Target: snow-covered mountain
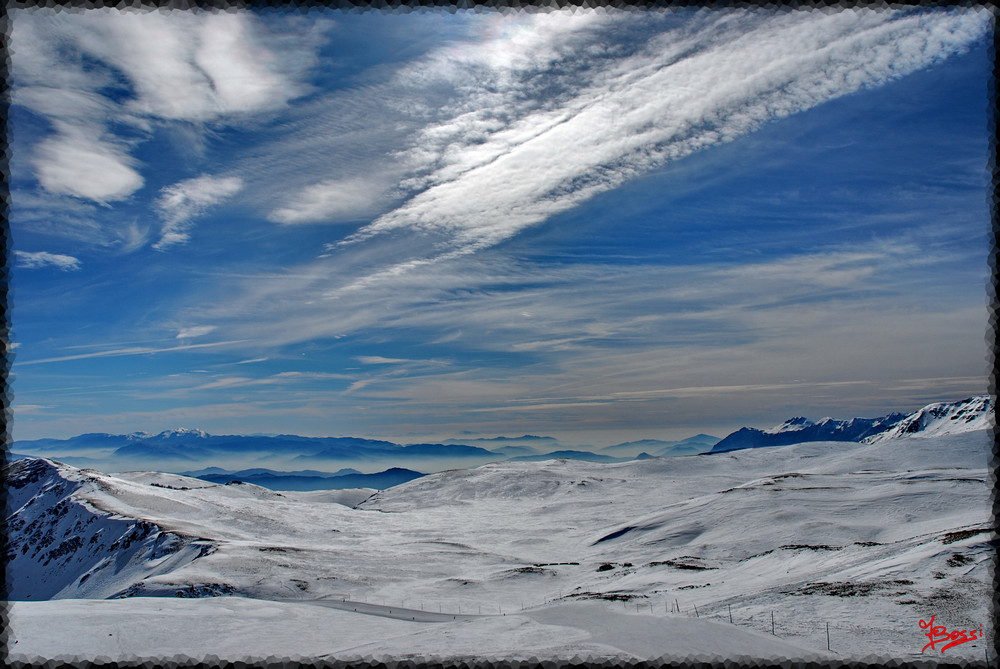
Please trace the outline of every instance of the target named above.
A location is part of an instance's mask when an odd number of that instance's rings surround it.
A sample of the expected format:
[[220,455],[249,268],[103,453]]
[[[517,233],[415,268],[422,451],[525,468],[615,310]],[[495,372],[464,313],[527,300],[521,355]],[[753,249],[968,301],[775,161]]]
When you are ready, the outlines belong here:
[[[829,622],[839,656],[874,654],[910,657],[924,643],[914,621],[934,615],[951,629],[977,627],[989,621],[991,540],[988,430],[913,439],[902,451],[896,443],[805,443],[786,447],[615,463],[569,461],[501,462],[426,476],[373,495],[353,508],[333,501],[330,493],[278,493],[247,484],[220,485],[178,475],[140,472],[111,475],[32,458],[9,464],[9,522],[14,633],[24,639],[21,651],[58,648],[60,626],[100,625],[115,619],[113,652],[146,652],[151,638],[184,614],[173,604],[148,605],[145,596],[241,596],[225,609],[245,615],[252,648],[285,647],[271,632],[286,629],[280,621],[326,618],[319,605],[343,608],[323,624],[354,631],[325,652],[453,654],[487,647],[501,655],[575,649],[635,655],[678,649],[739,653],[739,647],[715,642],[751,632],[788,646],[760,646],[760,652],[788,653],[790,646],[825,653],[824,622]],[[213,653],[219,639],[196,634],[197,650],[183,637],[188,652]],[[981,657],[982,645],[949,648],[948,659]],[[206,624],[223,609],[191,604],[190,614]],[[353,612],[391,617],[392,629]],[[83,607],[78,598],[125,598]],[[668,631],[688,624],[687,642]],[[142,627],[131,629],[125,622],[141,613]],[[643,638],[629,636],[629,628],[645,630]],[[443,624],[420,623],[433,613]],[[772,611],[778,638],[770,637]]]
[[977,396],[952,403],[937,403],[928,405],[921,409],[906,416],[890,429],[863,439],[867,443],[874,443],[906,437],[929,437],[991,429],[995,424],[995,413],[989,396]]
[[975,396],[958,402],[930,404],[910,414],[894,413],[877,418],[855,418],[848,420],[823,419],[816,424],[804,417],[795,417],[767,430],[745,427],[729,435],[714,445],[710,452],[717,453],[757,447],[779,446],[816,441],[844,441],[874,443],[883,440],[915,435],[935,436],[989,429],[995,422],[990,396]]
[[816,423],[802,417],[795,417],[773,428],[765,430],[745,427],[727,436],[713,446],[709,452],[718,453],[750,448],[779,446],[818,441],[835,441],[858,442],[871,435],[877,434],[897,424],[905,416],[899,412],[876,418],[855,418],[848,420],[837,420],[827,417]]

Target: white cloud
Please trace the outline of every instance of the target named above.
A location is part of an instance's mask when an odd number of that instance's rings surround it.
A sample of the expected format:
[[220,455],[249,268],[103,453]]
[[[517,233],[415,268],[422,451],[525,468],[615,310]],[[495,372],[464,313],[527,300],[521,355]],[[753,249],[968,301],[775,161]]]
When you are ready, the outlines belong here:
[[356,359],[363,364],[369,365],[394,364],[412,362],[406,359],[390,358],[379,356],[356,356]]
[[157,201],[157,208],[164,223],[160,240],[153,246],[161,250],[171,245],[187,242],[189,238],[187,231],[193,218],[202,214],[208,209],[224,201],[239,192],[243,187],[243,181],[238,177],[216,177],[205,175],[200,177],[183,181],[163,189]]
[[87,136],[82,128],[61,133],[42,141],[36,148],[32,159],[39,182],[45,189],[53,193],[72,195],[102,203],[123,199],[138,189],[143,185],[143,177],[134,169],[135,161],[116,144]]
[[206,325],[208,326],[194,326],[181,329],[176,336],[177,339],[185,339],[203,336],[210,333],[216,329],[216,326]]
[[288,205],[273,211],[269,216],[270,220],[285,224],[290,224],[348,220],[355,220],[377,212],[379,201],[386,189],[377,179],[348,178],[323,181],[303,188]]
[[[281,61],[284,55],[269,45],[262,27],[253,16],[245,12],[147,12],[143,13],[89,12],[80,18],[77,44],[85,51],[123,72],[134,86],[135,96],[127,105],[134,112],[166,119],[191,120],[210,120],[228,114],[252,112],[277,108],[308,90],[301,82],[304,68],[312,64],[309,59],[300,60],[291,67]],[[313,49],[320,33],[314,28],[304,32],[298,45],[287,42],[282,46]]]
[[89,353],[30,360],[17,362],[20,366],[39,364],[103,357],[115,357],[153,354],[167,352],[193,350],[214,347],[223,347],[243,343],[247,340],[231,340],[200,344],[188,344],[159,348],[148,346],[135,346]]
[[18,265],[25,268],[34,269],[52,266],[65,271],[80,270],[80,261],[76,258],[72,256],[60,254],[55,254],[47,252],[35,252],[15,251],[15,255],[18,261]]
[[[39,9],[13,11],[11,46],[14,87],[12,100],[47,118],[57,130],[34,147],[31,160],[41,186],[52,193],[67,194],[103,203],[122,199],[138,190],[144,182],[127,141],[112,134],[111,122],[121,123],[147,134],[163,121],[228,122],[239,116],[281,109],[292,99],[310,91],[303,82],[329,21],[305,22],[304,17],[272,18],[267,28],[248,12],[121,12],[114,9],[56,13]],[[169,234],[166,243],[182,241],[183,233]],[[108,88],[118,88],[117,97],[105,95]]]
[[[859,11],[766,13],[705,11],[686,27],[656,35],[632,56],[583,63],[565,47],[581,37],[573,31],[535,30],[542,37],[521,45],[515,38],[485,45],[480,53],[472,43],[430,58],[422,78],[444,73],[461,83],[463,93],[437,121],[423,128],[404,157],[415,172],[407,184],[418,191],[407,203],[383,215],[345,241],[354,243],[388,231],[407,229],[442,234],[450,239],[452,249],[474,250],[486,248],[633,177],[707,147],[739,137],[767,122],[869,86],[877,86],[959,51],[986,33],[989,15],[972,11],[904,13]],[[543,75],[552,90],[542,101],[524,93]],[[550,28],[566,17],[556,14],[545,19]],[[589,21],[575,27],[591,29]]]

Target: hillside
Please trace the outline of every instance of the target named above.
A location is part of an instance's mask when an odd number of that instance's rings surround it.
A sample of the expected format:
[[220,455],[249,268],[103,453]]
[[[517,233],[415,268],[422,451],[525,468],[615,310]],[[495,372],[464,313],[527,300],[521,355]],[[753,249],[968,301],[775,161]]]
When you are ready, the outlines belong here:
[[[989,434],[983,431],[876,443],[813,442],[789,447],[605,464],[570,461],[499,463],[427,476],[373,495],[354,509],[322,501],[311,493],[277,493],[250,485],[218,485],[175,475],[131,473],[112,476],[42,460],[23,460],[9,466],[18,494],[12,501],[13,583],[24,583],[12,599],[226,595],[308,603],[343,599],[391,608],[460,613],[506,612],[506,622],[443,629],[415,628],[390,644],[377,635],[355,645],[370,649],[406,647],[408,634],[418,649],[436,642],[454,650],[471,641],[465,632],[504,634],[489,641],[491,648],[517,649],[525,639],[505,624],[564,603],[592,601],[623,613],[669,618],[676,603],[684,614],[727,623],[730,608],[738,627],[769,634],[772,611],[782,639],[801,648],[825,649],[823,623],[852,633],[837,640],[852,653],[910,654],[918,636],[912,621],[935,614],[956,626],[981,626],[989,616]],[[586,614],[559,613],[579,631],[601,606]],[[952,658],[983,650],[968,644],[948,651]],[[517,624],[540,631],[538,617]]]

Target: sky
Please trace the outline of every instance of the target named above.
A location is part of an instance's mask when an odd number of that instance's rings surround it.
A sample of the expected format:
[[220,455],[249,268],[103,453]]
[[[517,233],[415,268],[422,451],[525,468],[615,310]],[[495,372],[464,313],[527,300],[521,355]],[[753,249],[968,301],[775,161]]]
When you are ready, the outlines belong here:
[[459,437],[536,434],[594,446],[641,438],[678,439],[704,431],[720,437],[742,426],[769,427],[793,416],[869,417],[987,392],[989,17],[972,9],[885,11],[753,11],[682,9],[670,11],[158,12],[12,10],[10,140],[13,436],[17,440],[188,427],[216,434],[282,433],[385,438],[404,443]]

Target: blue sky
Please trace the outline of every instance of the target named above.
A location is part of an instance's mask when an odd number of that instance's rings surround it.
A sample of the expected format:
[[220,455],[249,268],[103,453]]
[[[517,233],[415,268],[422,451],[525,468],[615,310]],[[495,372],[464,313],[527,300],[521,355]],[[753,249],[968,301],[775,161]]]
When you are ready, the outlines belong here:
[[599,445],[643,437],[669,439],[779,423],[790,416],[870,416],[985,392],[988,265],[987,150],[988,17],[979,11],[681,12],[142,13],[13,11],[11,138],[14,438],[19,439],[190,427],[212,432],[369,436],[411,442],[462,435],[552,434],[569,443]]

